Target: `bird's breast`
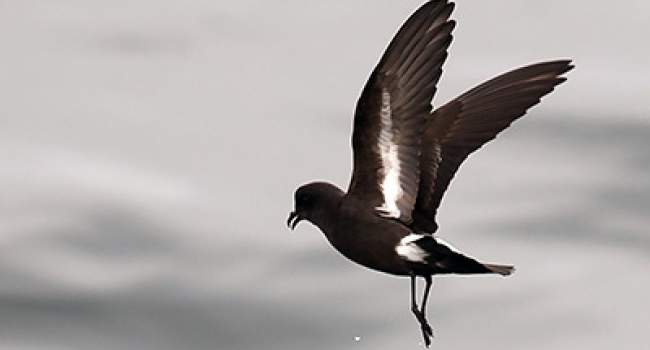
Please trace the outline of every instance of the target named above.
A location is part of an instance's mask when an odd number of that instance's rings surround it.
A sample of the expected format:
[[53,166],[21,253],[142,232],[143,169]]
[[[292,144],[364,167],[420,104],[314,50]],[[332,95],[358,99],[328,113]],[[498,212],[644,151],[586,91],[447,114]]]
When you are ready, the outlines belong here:
[[398,275],[409,275],[408,267],[395,251],[401,239],[406,235],[408,230],[400,224],[389,219],[377,218],[364,219],[358,218],[342,218],[333,231],[325,234],[333,247],[348,259],[368,268],[387,273]]

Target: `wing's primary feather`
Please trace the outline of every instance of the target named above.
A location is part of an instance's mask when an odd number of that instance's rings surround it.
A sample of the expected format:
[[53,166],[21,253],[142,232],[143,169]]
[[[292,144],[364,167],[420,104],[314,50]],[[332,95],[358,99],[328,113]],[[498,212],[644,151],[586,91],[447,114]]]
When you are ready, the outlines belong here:
[[455,25],[454,21],[448,20],[455,5],[445,1],[430,1],[417,10],[405,23],[392,40],[382,58],[370,77],[357,104],[352,141],[354,153],[354,169],[347,194],[369,203],[382,215],[410,223],[417,196],[420,178],[421,140],[427,118],[431,110],[431,104],[452,37],[451,33]]
[[421,168],[422,176],[419,184],[418,197],[413,214],[414,220],[411,226],[415,231],[432,233],[437,230],[435,215],[445,192],[460,165],[469,155],[494,138],[514,121],[524,115],[528,109],[538,103],[543,96],[553,91],[556,86],[567,79],[561,76],[573,68],[569,59],[531,65],[508,72],[484,83],[470,90],[433,112],[428,119],[422,143]]

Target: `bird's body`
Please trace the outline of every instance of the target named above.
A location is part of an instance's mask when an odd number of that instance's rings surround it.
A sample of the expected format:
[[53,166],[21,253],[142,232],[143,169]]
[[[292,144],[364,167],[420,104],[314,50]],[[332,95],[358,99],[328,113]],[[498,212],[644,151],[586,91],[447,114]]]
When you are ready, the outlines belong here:
[[397,220],[389,219],[376,215],[376,211],[368,208],[364,203],[353,196],[349,196],[332,184],[318,182],[306,187],[313,192],[329,192],[328,200],[322,203],[323,213],[312,221],[324,234],[333,247],[348,259],[368,268],[399,276],[409,276],[413,274],[420,276],[439,274],[498,273],[507,274],[512,270],[506,269],[503,273],[492,270],[474,259],[465,255],[443,240],[430,234],[416,234],[412,228]]
[[[401,239],[409,234],[410,230],[405,226],[395,221],[382,218],[375,215],[373,210],[366,209],[357,199],[342,195],[338,202],[332,203],[332,209],[327,212],[332,215],[316,224],[325,235],[334,248],[347,258],[357,263],[372,269],[396,275],[408,275],[409,271],[404,261],[400,259],[395,250],[397,245]],[[369,232],[381,232],[380,237],[374,236]]]
[[[432,112],[431,102],[440,78],[455,24],[450,18],[454,5],[446,0],[428,1],[410,17],[395,36],[366,84],[357,104],[352,139],[354,154],[354,167],[348,191],[344,191],[331,184],[316,181],[302,186],[295,192],[295,209],[290,215],[287,223],[292,229],[302,220],[308,220],[320,228],[334,248],[347,258],[366,267],[391,274],[411,277],[412,310],[421,325],[424,339],[428,347],[432,333],[425,316],[425,306],[431,284],[431,276],[438,274],[498,274],[506,276],[513,272],[513,266],[483,263],[457,250],[435,235],[438,228],[435,217],[444,194],[461,163],[472,153],[491,140],[566,79],[561,76],[573,67],[568,60],[551,61],[531,65],[508,72],[475,87]],[[420,309],[415,302],[415,279],[418,275],[427,281]]]

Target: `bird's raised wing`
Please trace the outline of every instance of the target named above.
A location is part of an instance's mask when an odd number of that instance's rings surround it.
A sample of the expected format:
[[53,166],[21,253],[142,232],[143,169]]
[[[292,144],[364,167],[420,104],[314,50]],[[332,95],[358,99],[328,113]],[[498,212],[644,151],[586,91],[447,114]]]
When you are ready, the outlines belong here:
[[444,193],[462,162],[473,152],[489,141],[495,138],[497,134],[508,127],[512,122],[525,114],[528,109],[538,103],[543,96],[553,91],[556,86],[567,79],[561,76],[573,68],[570,61],[562,60],[535,64],[511,71],[486,82],[470,90],[433,112],[428,120],[422,143],[421,169],[422,173],[417,199],[413,215],[414,221],[411,226],[415,231],[433,233],[437,228],[435,216]]
[[413,209],[416,201],[420,175],[421,138],[427,118],[431,111],[431,101],[436,90],[436,84],[442,72],[442,66],[447,56],[447,49],[452,40],[452,31],[456,23],[449,19],[455,5],[446,1],[429,1],[414,13],[404,24],[393,39],[365,86],[356,108],[352,141],[354,156],[354,169],[347,194],[371,204],[381,215],[410,223]]

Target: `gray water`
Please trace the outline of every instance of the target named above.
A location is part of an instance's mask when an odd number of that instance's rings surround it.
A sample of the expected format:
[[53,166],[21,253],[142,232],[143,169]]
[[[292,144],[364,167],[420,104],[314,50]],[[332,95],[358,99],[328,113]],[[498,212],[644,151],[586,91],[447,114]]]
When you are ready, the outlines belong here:
[[[7,0],[0,2],[0,97],[0,349],[419,349],[420,332],[408,308],[408,281],[367,270],[338,256],[314,227],[302,223],[294,233],[284,227],[295,186],[312,179],[326,179],[346,187],[351,166],[349,140],[351,116],[359,91],[394,31],[422,1],[287,1]],[[459,24],[435,105],[496,74],[537,60],[570,57],[578,64],[567,82],[498,139],[470,158],[451,185],[439,214],[440,235],[478,258],[518,266],[513,277],[448,277],[436,279],[429,310],[437,349],[647,349],[650,326],[649,278],[650,236],[650,128],[648,44],[650,6],[647,2],[519,1],[496,0],[479,2],[460,1],[455,16]]]

